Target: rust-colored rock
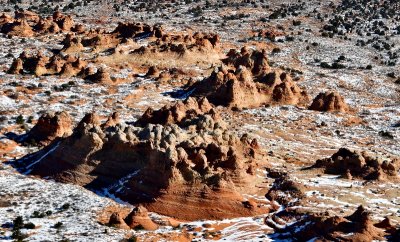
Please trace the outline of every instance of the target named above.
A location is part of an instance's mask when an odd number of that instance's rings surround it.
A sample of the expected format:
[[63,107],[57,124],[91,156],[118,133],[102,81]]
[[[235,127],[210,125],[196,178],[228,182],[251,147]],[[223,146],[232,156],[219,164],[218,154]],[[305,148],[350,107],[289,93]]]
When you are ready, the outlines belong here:
[[[24,51],[12,64],[8,71],[11,74],[22,74],[24,73],[33,74],[37,76],[48,75],[60,75],[65,77],[69,77],[76,76],[81,73],[82,73],[87,64],[87,62],[79,58],[68,56],[54,55],[50,57],[46,56],[42,52],[28,54]],[[22,63],[22,69],[20,68]]]
[[361,152],[350,150],[346,148],[341,148],[338,152],[334,154],[329,158],[322,159],[315,162],[314,168],[324,168],[325,173],[332,174],[336,174],[344,176],[348,176],[370,180],[376,180],[397,179],[400,166],[400,159],[392,159],[390,160],[377,157],[367,153],[368,152]]
[[99,68],[95,74],[89,75],[85,77],[85,80],[96,83],[108,84],[112,84],[113,82],[109,73],[105,68]]
[[18,58],[14,59],[12,64],[9,70],[8,71],[9,74],[22,74],[23,72],[23,60],[21,58]]
[[183,124],[187,120],[191,120],[199,115],[211,114],[215,120],[218,116],[213,109],[213,107],[206,98],[195,99],[190,97],[184,101],[179,101],[174,104],[170,106],[166,106],[156,111],[151,108],[148,109],[136,123],[136,124],[140,126],[144,126],[148,124],[163,124],[161,125],[178,123],[179,124]]
[[62,50],[65,53],[71,53],[83,51],[84,47],[81,42],[81,39],[78,37],[73,36],[75,35],[69,34],[68,34],[63,41],[64,46]]
[[[193,220],[203,218],[221,218],[253,215],[268,212],[269,207],[255,207],[250,210],[242,205],[243,198],[238,191],[244,190],[248,192],[258,189],[253,185],[256,180],[254,171],[263,155],[256,142],[244,136],[240,139],[230,132],[224,123],[215,120],[209,115],[202,115],[191,118],[187,117],[185,124],[168,124],[164,125],[147,123],[144,127],[119,123],[113,124],[112,128],[100,124],[96,115],[88,114],[82,120],[75,129],[72,135],[60,142],[54,150],[33,167],[33,174],[52,177],[58,181],[74,183],[97,190],[106,189],[110,193],[114,193],[117,197],[135,204],[141,203],[150,211],[185,220]],[[210,106],[203,101],[188,100],[198,112],[209,110]]]
[[328,112],[348,112],[349,108],[344,99],[339,93],[335,92],[325,92],[317,95],[317,96],[313,101],[309,109],[312,110]]
[[155,66],[151,66],[148,70],[146,74],[146,77],[158,77],[160,74],[160,70]]
[[9,15],[5,13],[2,13],[0,17],[0,30],[2,26],[3,25],[8,23],[12,23],[14,20],[14,18],[13,18]]
[[149,230],[156,230],[158,227],[149,217],[147,209],[142,206],[138,206],[133,209],[125,219],[126,224],[131,228],[136,230],[140,229]]
[[15,11],[15,18],[18,19],[22,19],[30,22],[34,22],[35,23],[39,21],[40,17],[39,15],[31,11],[25,10],[21,10],[23,11]]
[[256,107],[267,104],[296,105],[303,105],[308,102],[308,96],[306,92],[298,87],[296,83],[285,73],[278,71],[272,72],[267,74],[258,81],[253,79],[254,77],[249,69],[243,66],[241,66],[234,71],[221,68],[215,71],[211,76],[200,82],[194,84],[191,88],[193,92],[191,96],[206,96],[213,104],[239,108],[250,107]]
[[14,36],[27,37],[32,37],[34,34],[34,32],[32,28],[28,23],[27,21],[23,19],[20,19],[13,22],[5,24],[2,26],[1,31],[2,33]]
[[118,212],[113,212],[115,213],[112,213],[109,220],[108,225],[109,226],[115,227],[121,229],[130,229],[130,227],[126,224],[124,220]]
[[57,11],[53,13],[53,21],[58,25],[61,30],[66,31],[70,31],[73,26],[74,28],[74,22],[71,16],[67,15],[63,15],[61,12]]
[[107,121],[103,124],[102,123],[102,128],[114,127],[121,122],[119,113],[118,112],[114,112],[113,114],[112,112],[112,115],[108,117]]
[[213,104],[237,108],[249,108],[269,104],[292,105],[298,105],[303,106],[310,100],[306,92],[297,86],[297,85],[288,74],[280,70],[273,70],[268,64],[267,56],[265,51],[251,50],[243,47],[240,53],[235,50],[230,50],[223,62],[227,65],[216,69],[210,76],[202,81],[195,83],[189,90],[192,96],[206,96]]
[[[384,240],[384,236],[389,232],[374,225],[368,212],[360,205],[354,213],[346,217],[330,216],[329,213],[323,214],[288,214],[284,211],[273,216],[273,218],[266,220],[270,226],[275,228],[281,234],[280,238],[282,239],[289,238],[291,239],[295,238],[299,240],[306,241],[316,238],[319,241],[363,241]],[[288,226],[284,226],[278,225],[278,221],[283,221],[279,219],[280,215],[286,217],[289,215],[298,217],[297,221]]]
[[305,190],[303,185],[294,181],[291,179],[286,175],[280,177],[275,180],[273,186],[269,190],[267,194],[265,195],[267,199],[274,201],[276,201],[280,204],[287,206],[292,206],[297,203],[299,203],[301,199],[305,198],[304,190]]
[[62,137],[66,137],[72,134],[72,120],[69,114],[65,112],[57,112],[59,113],[48,112],[40,117],[37,123],[28,133],[25,139],[25,141],[31,142],[34,141],[37,143],[44,145],[47,145],[57,138]]

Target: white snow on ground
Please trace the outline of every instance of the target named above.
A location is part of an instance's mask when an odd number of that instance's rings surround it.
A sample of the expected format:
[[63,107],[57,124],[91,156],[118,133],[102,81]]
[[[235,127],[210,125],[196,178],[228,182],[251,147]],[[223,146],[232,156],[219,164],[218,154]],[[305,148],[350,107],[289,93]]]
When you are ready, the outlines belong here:
[[[7,206],[0,206],[0,224],[10,223],[18,216],[23,216],[25,222],[33,222],[38,228],[31,230],[24,230],[21,232],[29,234],[29,241],[57,241],[64,239],[83,241],[118,241],[123,238],[127,231],[119,230],[101,225],[97,223],[97,213],[106,207],[116,203],[110,199],[101,197],[85,189],[75,185],[63,184],[22,175],[15,173],[10,170],[0,170],[0,200],[3,202],[8,202],[13,205]],[[43,218],[30,218],[35,211],[42,212],[51,211],[52,214]],[[57,229],[52,227],[59,221],[63,224],[61,228]],[[0,240],[6,239],[5,236],[10,236],[12,232],[8,231],[4,236],[0,235]],[[63,210],[61,207],[65,204],[70,204],[70,208]],[[105,233],[106,228],[108,232]]]
[[6,96],[2,95],[0,95],[0,111],[8,111],[8,109],[10,109],[15,108],[16,102],[12,99]]

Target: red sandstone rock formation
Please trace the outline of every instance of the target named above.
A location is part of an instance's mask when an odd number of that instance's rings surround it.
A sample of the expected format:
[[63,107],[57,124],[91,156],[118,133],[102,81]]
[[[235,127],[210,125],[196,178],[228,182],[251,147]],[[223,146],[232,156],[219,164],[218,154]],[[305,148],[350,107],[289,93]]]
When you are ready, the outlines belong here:
[[115,227],[121,229],[127,229],[129,230],[130,228],[125,222],[124,220],[118,212],[115,212],[111,214],[109,221],[107,225],[110,226]]
[[[112,129],[100,124],[96,115],[86,115],[75,129],[72,135],[65,139],[49,154],[34,166],[32,173],[43,176],[50,176],[59,181],[75,183],[93,189],[105,189],[119,197],[134,204],[141,203],[149,210],[174,217],[187,220],[203,218],[218,218],[244,216],[268,212],[268,207],[255,207],[249,208],[241,204],[244,200],[238,192],[244,190],[248,192],[258,189],[254,186],[255,168],[263,156],[259,149],[256,141],[249,139],[245,136],[241,139],[229,132],[223,123],[216,121],[208,115],[196,117],[187,121],[190,126],[173,124],[161,125],[147,124],[144,128],[122,124],[113,124]],[[199,109],[207,106],[204,99],[202,104],[196,103],[195,108]]]
[[14,36],[27,37],[31,37],[37,35],[52,33],[58,33],[64,31],[69,31],[74,30],[78,32],[82,33],[82,27],[78,27],[74,26],[74,22],[71,16],[61,14],[60,12],[55,12],[52,17],[44,18],[33,12],[25,10],[23,11],[15,11],[15,19],[7,15],[3,14],[0,18],[0,28],[1,32],[10,35]]
[[32,37],[34,34],[34,32],[31,26],[29,25],[27,21],[23,19],[20,19],[13,22],[4,24],[1,29],[1,32],[5,34],[16,36],[25,37]]
[[[376,224],[374,225],[370,217],[369,212],[365,210],[362,206],[359,206],[355,212],[349,216],[345,217],[333,216],[329,216],[329,213],[325,214],[289,214],[285,211],[266,220],[267,224],[272,227],[275,228],[278,233],[282,233],[281,239],[289,238],[291,239],[295,238],[299,240],[306,241],[316,238],[319,241],[364,241],[383,240],[385,235],[389,234],[392,228],[389,231],[378,227]],[[283,226],[279,225],[285,218],[297,216],[300,220],[282,229]]]
[[62,57],[61,55],[54,55],[49,57],[40,52],[36,54],[28,54],[24,51],[18,58],[14,60],[11,66],[8,71],[8,73],[13,74],[23,74],[24,72],[38,76],[47,75],[61,75],[67,77],[76,76],[81,73],[82,73],[87,64],[85,60],[84,62],[82,59],[69,56]]
[[196,98],[189,98],[184,101],[179,101],[174,104],[170,106],[166,106],[156,111],[151,108],[148,109],[136,123],[136,124],[140,126],[144,126],[150,123],[153,124],[162,124],[162,125],[178,123],[179,124],[183,124],[187,120],[191,120],[199,115],[209,114],[213,116],[214,120],[218,118],[218,116],[213,109],[212,105],[208,101],[206,98],[194,99]]
[[376,180],[397,179],[400,166],[400,159],[385,160],[381,158],[372,156],[373,155],[363,152],[353,151],[345,148],[341,148],[338,152],[333,155],[329,158],[322,159],[317,161],[313,167],[318,168],[324,168],[325,173],[333,174],[337,174],[349,177],[348,173],[352,177],[360,178],[370,180]]
[[85,77],[85,80],[95,83],[110,84],[114,83],[113,82],[109,73],[105,68],[99,68],[95,74],[89,75]]
[[223,66],[212,73],[211,76],[200,82],[194,84],[190,89],[193,91],[192,96],[205,96],[214,104],[237,108],[250,107],[256,107],[267,104],[299,105],[303,105],[308,102],[308,94],[300,88],[296,84],[287,73],[277,70],[273,71],[268,64],[267,58],[265,52],[253,51],[243,48],[240,53],[232,50],[228,53],[227,58],[223,60],[227,67]]
[[149,217],[147,209],[142,206],[138,206],[133,209],[128,215],[125,219],[126,224],[131,228],[134,229],[139,229],[137,228],[148,230],[156,230],[158,227]]
[[74,22],[71,16],[67,15],[63,15],[61,12],[57,11],[53,13],[53,21],[58,25],[61,30],[66,31],[70,31],[73,26],[74,28]]
[[31,11],[25,10],[21,10],[23,11],[15,11],[15,19],[23,19],[30,22],[34,22],[35,23],[39,21],[40,17],[39,15]]
[[325,92],[318,94],[318,95],[313,101],[310,107],[308,108],[311,110],[321,111],[338,112],[348,112],[349,108],[344,99],[339,93],[335,92]]
[[72,134],[72,122],[71,118],[69,114],[65,112],[61,112],[57,113],[50,112],[45,114],[40,117],[37,123],[28,133],[25,140],[29,142],[34,141],[42,145],[47,145],[57,138],[64,137],[68,136]]
[[287,206],[292,206],[297,203],[298,203],[305,197],[304,192],[304,186],[301,184],[296,182],[291,179],[286,175],[277,178],[274,183],[273,185],[266,195],[265,195],[267,199],[274,201],[277,201],[279,204]]

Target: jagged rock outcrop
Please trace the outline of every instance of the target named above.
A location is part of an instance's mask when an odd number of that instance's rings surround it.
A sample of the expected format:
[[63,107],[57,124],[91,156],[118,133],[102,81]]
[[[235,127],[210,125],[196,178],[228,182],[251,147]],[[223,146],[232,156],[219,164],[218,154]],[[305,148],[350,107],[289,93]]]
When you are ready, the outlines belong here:
[[[290,238],[294,238],[306,241],[312,239],[316,239],[319,241],[363,241],[384,240],[384,236],[390,232],[375,226],[370,217],[370,213],[361,206],[359,206],[355,212],[347,217],[329,216],[329,213],[325,214],[310,214],[299,216],[300,220],[283,228],[278,225],[279,216],[275,216],[275,222],[273,218],[268,220],[268,225],[274,228],[281,234],[280,239]],[[285,212],[281,212],[282,216],[288,216]]]
[[70,116],[67,112],[58,112],[56,113],[52,112],[48,112],[41,116],[35,126],[29,131],[24,139],[25,141],[30,142],[34,141],[35,142],[42,145],[47,145],[57,138],[62,137],[66,137],[72,134],[72,126],[73,128],[72,120]]
[[361,152],[350,150],[346,148],[341,148],[338,152],[334,154],[329,158],[322,159],[315,162],[314,168],[324,168],[325,173],[332,174],[336,174],[341,175],[347,177],[353,177],[360,178],[368,180],[375,180],[398,179],[398,174],[400,167],[400,160],[395,158],[396,159],[389,160],[374,156],[365,152]]
[[153,124],[160,124],[164,125],[169,124],[184,124],[188,120],[192,120],[199,115],[210,114],[215,121],[219,117],[218,115],[206,98],[202,98],[196,99],[190,97],[184,101],[179,101],[174,104],[170,106],[165,106],[158,110],[154,110],[151,108],[147,109],[145,113],[138,120],[135,124],[142,127],[150,123]]
[[[199,33],[183,35],[181,34],[176,34],[172,35],[167,33],[163,35],[155,41],[150,42],[147,46],[142,46],[132,51],[130,54],[135,55],[147,55],[154,56],[159,56],[168,54],[169,58],[177,58],[184,59],[189,62],[193,62],[196,57],[203,59],[205,54],[211,56],[213,60],[215,56],[219,56],[218,51],[219,53],[220,37],[216,34],[205,34]],[[174,54],[174,56],[169,55],[170,54]]]
[[344,99],[339,93],[335,92],[325,92],[317,95],[308,109],[312,110],[328,112],[347,112],[349,111],[349,107],[346,103]]
[[248,107],[256,107],[267,104],[274,104],[303,105],[308,102],[309,98],[306,92],[297,86],[288,74],[279,70],[272,70],[268,63],[265,51],[253,51],[243,48],[240,53],[232,49],[228,54],[228,58],[223,61],[228,66],[223,66],[217,69],[207,78],[200,82],[195,83],[190,89],[193,91],[192,96],[206,96],[213,104],[239,108]]
[[122,41],[115,36],[110,34],[104,33],[100,30],[99,30],[93,33],[89,33],[86,37],[81,40],[81,44],[85,47],[90,47],[94,50],[96,51],[103,50],[109,48],[116,48],[121,42]]
[[[243,190],[247,192],[257,189],[254,185],[255,179],[255,170],[263,155],[256,141],[244,136],[240,139],[229,131],[224,123],[215,120],[209,115],[202,115],[194,117],[184,125],[172,124],[161,125],[142,122],[143,127],[128,125],[121,123],[115,124],[116,117],[109,118],[115,121],[113,125],[101,125],[97,116],[91,114],[85,116],[75,129],[72,135],[58,143],[57,147],[50,146],[45,149],[54,149],[33,166],[32,174],[52,177],[58,181],[74,183],[96,190],[104,190],[134,204],[141,203],[150,211],[159,213],[182,219],[189,220],[203,218],[220,218],[250,215],[268,211],[269,207],[261,207],[249,208],[242,205],[243,199],[239,192]],[[205,100],[198,102],[188,100],[198,109],[207,106]],[[32,160],[41,155],[40,151],[37,156],[33,155],[28,158]]]

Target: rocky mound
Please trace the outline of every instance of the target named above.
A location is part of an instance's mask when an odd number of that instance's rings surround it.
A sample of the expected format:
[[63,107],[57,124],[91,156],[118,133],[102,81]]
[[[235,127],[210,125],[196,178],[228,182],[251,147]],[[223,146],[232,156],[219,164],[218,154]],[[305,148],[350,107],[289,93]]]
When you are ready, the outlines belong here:
[[115,227],[121,229],[130,229],[130,228],[125,222],[123,218],[122,218],[120,213],[116,212],[115,212],[111,214],[109,221],[107,224],[108,226]]
[[[72,135],[57,143],[49,146],[45,149],[24,159],[26,163],[34,164],[32,174],[53,178],[59,181],[78,184],[88,188],[114,195],[133,204],[141,203],[151,211],[186,220],[248,216],[269,211],[268,206],[248,208],[243,205],[244,198],[238,193],[245,190],[247,193],[257,189],[255,185],[257,178],[255,171],[263,155],[259,149],[256,141],[244,136],[240,138],[229,132],[224,123],[214,120],[210,115],[201,115],[186,121],[186,125],[168,124],[164,125],[147,123],[142,119],[143,127],[128,125],[120,122],[110,126],[101,124],[98,117],[93,114],[87,114],[74,130]],[[206,107],[205,100],[197,102],[188,99],[189,106]],[[41,162],[35,163],[39,158]],[[43,152],[47,152],[43,157]]]
[[80,25],[76,26],[71,16],[65,15],[58,11],[54,12],[52,16],[46,18],[39,15],[33,12],[25,10],[20,11],[16,11],[14,18],[10,16],[3,14],[0,18],[0,32],[8,35],[24,37],[31,37],[37,35],[52,33],[59,33],[64,31],[68,32],[69,31],[78,30],[81,32],[82,29]]
[[81,38],[69,33],[66,36],[62,43],[64,44],[63,48],[61,51],[65,53],[71,53],[83,51],[84,47],[82,43]]
[[[95,73],[85,76],[85,80],[95,83],[110,84],[114,83],[113,82],[109,73],[106,69],[107,68],[99,68]],[[90,73],[90,70],[85,70],[85,73]]]
[[25,52],[22,52],[19,57],[14,60],[8,71],[9,74],[33,74],[37,76],[50,75],[61,75],[65,77],[69,77],[76,76],[84,71],[85,66],[86,67],[87,63],[79,58],[68,56],[54,55],[49,57],[39,51],[37,54],[29,54]]
[[31,26],[29,25],[27,21],[23,19],[19,19],[9,23],[4,24],[1,28],[1,31],[2,33],[14,36],[27,37],[32,37],[34,34],[34,32]]
[[287,206],[292,206],[301,201],[305,196],[304,191],[304,187],[302,184],[298,183],[291,179],[290,179],[288,175],[284,175],[275,179],[273,186],[269,190],[265,197],[272,201],[277,201],[279,204]]
[[372,222],[369,212],[365,210],[362,206],[359,206],[355,212],[349,216],[345,217],[333,216],[329,216],[329,214],[313,214],[303,215],[300,221],[293,223],[286,227],[279,226],[275,221],[284,221],[279,219],[280,215],[284,218],[288,215],[283,212],[273,219],[268,219],[268,224],[276,229],[279,233],[278,235],[280,239],[289,238],[295,238],[303,241],[307,241],[315,238],[319,241],[363,241],[384,240],[384,236],[388,234],[392,229],[386,228],[384,229],[380,228]]
[[339,93],[335,92],[325,92],[317,95],[309,108],[311,110],[321,111],[328,112],[348,112],[349,108],[344,99]]
[[265,38],[270,40],[271,41],[276,41],[280,38],[284,38],[286,35],[283,31],[271,26],[269,26],[265,29],[260,30],[254,35],[257,37]]
[[365,152],[352,151],[346,148],[341,148],[338,152],[334,154],[329,158],[322,159],[315,162],[314,168],[324,168],[325,173],[341,175],[347,178],[355,177],[364,179],[369,180],[376,180],[397,179],[400,166],[400,159],[385,160],[379,157],[374,156]]
[[62,137],[66,137],[72,134],[72,120],[69,114],[65,112],[58,112],[56,113],[52,112],[48,112],[40,117],[37,123],[27,134],[24,138],[24,141],[33,142],[33,141],[39,144],[43,145],[47,145],[57,138]]
[[162,26],[158,25],[151,26],[147,24],[141,23],[123,23],[121,21],[113,32],[114,33],[118,34],[119,37],[126,38],[139,38],[152,37],[161,38],[163,35],[163,31]]
[[154,230],[158,228],[157,224],[154,223],[149,217],[147,209],[142,206],[138,206],[133,209],[128,215],[125,219],[126,224],[131,228],[136,229]]
[[154,110],[151,108],[148,109],[136,123],[136,125],[144,127],[146,125],[150,123],[153,124],[159,124],[163,125],[170,124],[178,124],[181,126],[188,121],[192,120],[199,115],[203,115],[208,114],[212,116],[215,121],[218,116],[216,112],[206,98],[202,98],[196,99],[190,97],[184,101],[179,101],[172,105],[168,105],[158,110]]
[[193,96],[206,96],[213,104],[239,108],[250,107],[256,107],[267,104],[299,105],[303,105],[307,103],[309,99],[307,93],[297,86],[297,85],[288,74],[280,70],[273,70],[268,64],[266,53],[265,51],[249,50],[244,47],[240,53],[232,50],[228,53],[227,57],[223,62],[228,66],[223,66],[217,69],[207,78],[200,82],[196,83],[190,88]]

